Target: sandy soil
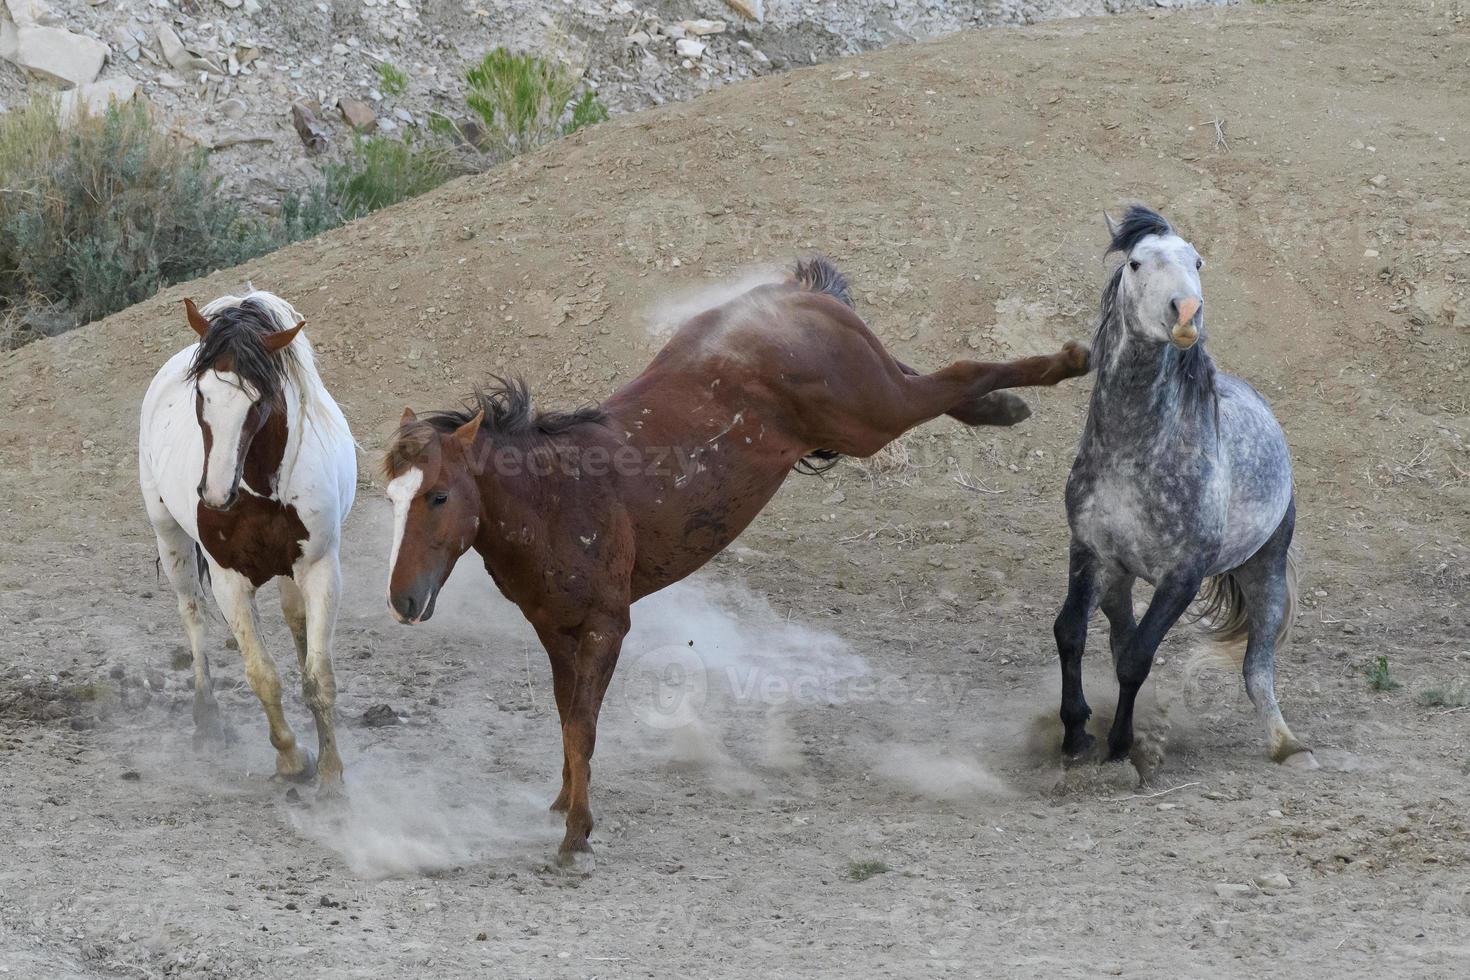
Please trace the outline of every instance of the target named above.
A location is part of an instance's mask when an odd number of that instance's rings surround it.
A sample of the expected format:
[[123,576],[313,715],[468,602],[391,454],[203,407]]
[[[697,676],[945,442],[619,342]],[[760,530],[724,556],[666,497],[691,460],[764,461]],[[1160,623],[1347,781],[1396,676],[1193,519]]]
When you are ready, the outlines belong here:
[[[1470,681],[1470,406],[1467,402],[1470,169],[1467,37],[1453,7],[1344,1],[1127,17],[970,34],[782,75],[634,117],[156,300],[0,361],[0,491],[7,548],[0,574],[0,970],[26,977],[262,976],[974,976],[1464,976],[1470,964],[1469,712],[1420,703],[1424,692]],[[367,481],[348,528],[348,598],[337,648],[351,803],[339,810],[267,782],[272,756],[235,653],[219,650],[220,698],[241,741],[218,758],[193,753],[182,636],[135,493],[135,410],[153,370],[188,339],[177,301],[231,290],[244,278],[288,296],[307,314],[327,377],[364,446],[364,474],[402,405],[442,406],[493,369],[522,371],[547,402],[595,399],[640,368],[658,345],[655,326],[742,268],[818,247],[837,258],[875,330],[913,364],[1042,350],[1087,333],[1103,275],[1101,208],[1136,197],[1162,207],[1204,252],[1213,352],[1272,399],[1296,452],[1306,608],[1279,680],[1285,713],[1325,766],[1310,775],[1270,765],[1236,677],[1183,670],[1196,641],[1182,629],[1162,649],[1143,726],[1163,757],[1142,788],[1121,768],[1064,778],[1057,757],[1055,653],[1048,628],[1064,584],[1063,480],[1085,407],[1086,383],[1034,395],[1035,416],[1016,430],[973,433],[943,421],[905,440],[909,466],[841,467],[826,481],[795,478],[752,529],[703,575],[641,607],[606,714],[595,779],[597,871],[580,878],[547,867],[560,833],[542,811],[555,789],[558,742],[545,658],[481,573],[462,568],[432,624],[394,627],[382,608],[385,510]],[[1089,691],[1104,723],[1109,687],[1095,629]],[[1375,692],[1364,669],[1381,656],[1403,687]],[[271,649],[294,680],[284,628],[270,611]],[[682,700],[667,680],[694,665],[705,683]],[[382,702],[403,717],[387,728],[355,723]],[[289,715],[309,739],[308,713],[294,698]],[[863,861],[890,869],[857,882]]]

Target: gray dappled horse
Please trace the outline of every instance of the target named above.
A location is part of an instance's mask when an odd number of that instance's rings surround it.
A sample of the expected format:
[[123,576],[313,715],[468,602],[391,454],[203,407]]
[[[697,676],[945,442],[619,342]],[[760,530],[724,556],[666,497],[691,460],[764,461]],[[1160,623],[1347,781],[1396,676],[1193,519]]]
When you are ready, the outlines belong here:
[[[1126,256],[1105,288],[1092,358],[1097,375],[1084,432],[1065,492],[1072,539],[1068,593],[1054,627],[1061,662],[1063,754],[1072,761],[1088,753],[1094,741],[1084,728],[1090,714],[1082,689],[1081,663],[1090,615],[1100,604],[1108,620],[1120,697],[1108,740],[1107,759],[1123,760],[1132,749],[1134,704],[1162,639],[1204,588],[1204,616],[1221,641],[1247,639],[1243,666],[1246,688],[1266,731],[1271,759],[1311,769],[1317,766],[1311,751],[1294,737],[1283,719],[1274,694],[1274,653],[1289,631],[1295,609],[1296,575],[1291,544],[1295,519],[1291,466],[1284,434],[1262,397],[1244,380],[1217,371],[1205,347],[1199,253],[1156,212],[1135,204],[1118,224],[1109,219],[1110,249]],[[1156,588],[1143,620],[1135,622],[1131,592],[1140,577]]]

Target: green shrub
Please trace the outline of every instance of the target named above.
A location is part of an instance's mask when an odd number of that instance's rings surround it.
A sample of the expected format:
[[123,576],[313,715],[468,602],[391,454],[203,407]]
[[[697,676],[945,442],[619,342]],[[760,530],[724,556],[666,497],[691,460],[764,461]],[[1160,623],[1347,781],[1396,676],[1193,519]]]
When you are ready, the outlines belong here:
[[1367,670],[1369,687],[1376,691],[1385,692],[1395,690],[1402,686],[1400,682],[1392,676],[1387,656],[1379,656]]
[[407,89],[409,78],[406,73],[391,63],[385,61],[377,64],[377,71],[380,86],[384,94],[395,96],[400,95]]
[[24,307],[66,308],[70,319],[84,323],[147,298],[161,287],[255,255],[270,236],[221,193],[218,180],[209,174],[203,150],[187,146],[156,127],[145,104],[116,105],[99,115],[82,114],[64,128],[59,126],[54,105],[44,98],[0,118],[0,297],[8,318]]
[[587,91],[573,104],[578,82],[572,70],[560,62],[526,53],[513,53],[501,46],[487,54],[482,61],[467,72],[467,104],[480,118],[484,132],[483,143],[503,157],[525,152],[575,130],[607,118],[607,110],[593,92]]
[[335,206],[343,220],[350,220],[434,189],[453,174],[447,153],[436,145],[412,143],[383,135],[356,139],[353,150],[345,162],[325,168],[324,202]]

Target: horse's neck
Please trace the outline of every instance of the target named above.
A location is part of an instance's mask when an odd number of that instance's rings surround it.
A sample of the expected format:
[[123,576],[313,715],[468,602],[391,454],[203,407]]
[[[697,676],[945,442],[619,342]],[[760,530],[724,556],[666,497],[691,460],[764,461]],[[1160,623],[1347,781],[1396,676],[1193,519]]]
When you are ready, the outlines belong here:
[[1165,345],[1151,346],[1128,337],[1109,363],[1102,366],[1092,397],[1089,412],[1089,427],[1092,437],[1106,444],[1129,443],[1136,444],[1168,441],[1194,429],[1195,415],[1204,412],[1205,406],[1184,397],[1178,372],[1170,370],[1171,350]]

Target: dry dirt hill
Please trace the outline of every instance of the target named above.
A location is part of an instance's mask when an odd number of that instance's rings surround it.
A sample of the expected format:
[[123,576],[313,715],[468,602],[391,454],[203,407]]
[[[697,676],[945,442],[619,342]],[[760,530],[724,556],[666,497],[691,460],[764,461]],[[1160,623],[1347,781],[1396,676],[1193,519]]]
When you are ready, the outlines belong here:
[[[1454,710],[1470,676],[1470,377],[1469,37],[1454,6],[1333,1],[1076,21],[968,34],[772,77],[603,125],[484,177],[466,179],[323,237],[183,287],[73,334],[7,354],[0,366],[0,489],[6,529],[0,679],[0,964],[46,976],[252,975],[284,968],[326,976],[407,973],[587,976],[805,975],[855,969],[864,975],[1241,976],[1464,975],[1470,956],[1469,712]],[[888,344],[915,365],[1045,350],[1089,332],[1105,266],[1101,209],[1136,198],[1160,207],[1203,252],[1212,351],[1271,399],[1296,453],[1306,609],[1279,683],[1287,715],[1325,765],[1310,776],[1271,767],[1235,677],[1181,681],[1187,631],[1162,650],[1149,721],[1167,756],[1145,792],[1057,783],[1053,617],[1066,576],[1061,490],[1089,385],[1029,395],[1036,414],[1018,429],[972,433],[943,421],[907,438],[909,466],[841,467],[825,482],[799,478],[701,582],[646,614],[670,643],[707,628],[789,656],[770,672],[785,684],[806,670],[832,689],[816,700],[725,692],[702,721],[669,734],[639,723],[639,691],[622,688],[609,705],[595,783],[597,874],[568,880],[544,868],[560,831],[531,818],[552,792],[558,742],[544,661],[477,573],[456,577],[464,605],[416,631],[391,628],[381,610],[383,512],[372,500],[376,450],[403,406],[442,407],[495,370],[523,373],[545,404],[594,400],[637,372],[658,347],[655,326],[746,267],[821,249],[851,277],[859,309]],[[135,409],[157,365],[189,339],[178,301],[233,291],[245,279],[289,297],[306,315],[327,377],[363,444],[364,487],[348,533],[349,601],[338,637],[344,718],[388,700],[409,723],[347,732],[356,812],[336,823],[267,786],[264,725],[229,653],[218,659],[240,747],[222,760],[190,754],[186,674],[168,669],[183,634],[155,572],[134,476]],[[1095,630],[1089,691],[1100,710],[1110,687]],[[1364,669],[1381,656],[1404,688],[1371,690]],[[883,861],[891,872],[854,882],[849,862]]]

